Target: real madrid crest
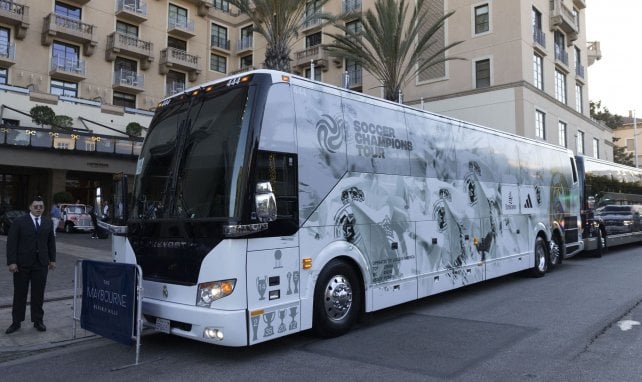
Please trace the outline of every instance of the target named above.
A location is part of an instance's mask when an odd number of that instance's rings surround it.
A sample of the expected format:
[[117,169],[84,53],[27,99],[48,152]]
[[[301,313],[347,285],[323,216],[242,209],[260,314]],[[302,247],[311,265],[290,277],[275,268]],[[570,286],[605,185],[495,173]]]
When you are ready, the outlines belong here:
[[168,290],[167,285],[163,285],[162,292],[163,297],[166,299],[168,298]]

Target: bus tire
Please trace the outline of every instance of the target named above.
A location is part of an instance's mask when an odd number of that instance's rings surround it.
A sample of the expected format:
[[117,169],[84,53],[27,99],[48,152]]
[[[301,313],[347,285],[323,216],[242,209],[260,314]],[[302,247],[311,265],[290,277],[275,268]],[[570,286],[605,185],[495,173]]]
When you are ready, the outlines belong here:
[[347,333],[356,322],[360,313],[362,302],[362,291],[357,274],[354,269],[342,260],[335,259],[326,265],[319,275],[314,292],[313,327],[316,334],[322,337],[334,337]]
[[562,263],[565,253],[565,247],[560,235],[556,233],[550,243],[549,249],[548,254],[549,252],[548,260],[549,258],[548,270],[551,271],[556,267]]
[[548,252],[545,240],[538,236],[535,242],[534,253],[534,265],[532,269],[531,267],[530,276],[538,278],[544,276],[548,269],[549,260],[548,259]]

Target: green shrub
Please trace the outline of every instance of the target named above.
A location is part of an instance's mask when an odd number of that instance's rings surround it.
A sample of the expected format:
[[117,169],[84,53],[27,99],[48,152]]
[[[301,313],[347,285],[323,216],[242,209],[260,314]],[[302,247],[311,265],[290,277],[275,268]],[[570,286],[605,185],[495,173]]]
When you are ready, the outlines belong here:
[[46,124],[50,124],[54,121],[55,117],[55,112],[48,106],[41,105],[32,107],[30,111],[30,115],[34,123],[42,126]]
[[130,122],[126,127],[126,133],[131,136],[141,137],[143,126],[136,122]]

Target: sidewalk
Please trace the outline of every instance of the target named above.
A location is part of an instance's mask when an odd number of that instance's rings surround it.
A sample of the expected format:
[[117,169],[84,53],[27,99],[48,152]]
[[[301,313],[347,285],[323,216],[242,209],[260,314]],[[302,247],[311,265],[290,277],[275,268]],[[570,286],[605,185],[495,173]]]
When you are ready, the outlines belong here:
[[[3,332],[12,324],[11,310],[13,291],[12,275],[6,269],[6,236],[0,236],[0,257],[2,264],[0,271],[0,353],[15,352],[31,352],[60,346],[98,336],[80,328],[80,322],[76,321],[76,332],[74,337],[73,303],[74,285],[74,271],[76,262],[83,259],[101,261],[111,261],[111,239],[103,240],[97,239],[91,240],[89,234],[78,233],[72,234],[58,233],[56,245],[57,249],[56,270],[49,272],[46,289],[44,309],[45,313],[44,322],[47,328],[47,332],[38,332],[33,326],[30,320],[30,309],[27,305],[26,315],[21,327],[18,331],[8,335]],[[80,315],[80,299],[77,299],[76,316]]]

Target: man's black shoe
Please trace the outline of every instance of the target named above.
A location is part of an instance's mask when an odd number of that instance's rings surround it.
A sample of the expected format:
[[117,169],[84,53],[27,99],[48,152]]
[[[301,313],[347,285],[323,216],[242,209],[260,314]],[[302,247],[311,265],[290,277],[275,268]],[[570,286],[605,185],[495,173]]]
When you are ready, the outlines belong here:
[[46,326],[41,322],[34,322],[34,326],[38,331],[42,332],[46,331]]
[[10,334],[20,329],[21,325],[22,324],[18,323],[14,322],[15,323],[12,323],[10,327],[5,331],[6,334]]

